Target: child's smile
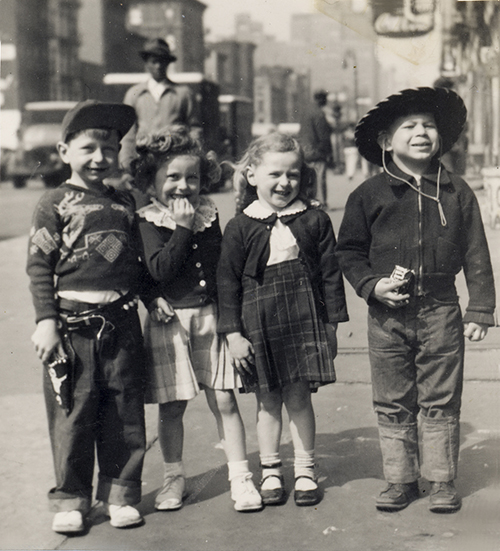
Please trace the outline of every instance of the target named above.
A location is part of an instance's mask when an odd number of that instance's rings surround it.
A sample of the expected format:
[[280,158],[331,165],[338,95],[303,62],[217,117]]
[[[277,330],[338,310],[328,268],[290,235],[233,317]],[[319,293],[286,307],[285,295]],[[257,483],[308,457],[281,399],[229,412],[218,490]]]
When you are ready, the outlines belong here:
[[249,167],[247,177],[250,184],[256,187],[257,195],[260,203],[276,211],[280,211],[290,204],[298,196],[300,189],[300,179],[302,162],[298,154],[294,152],[268,152],[263,155],[261,162],[258,165]]
[[411,170],[415,170],[419,168],[426,168],[434,156],[439,150],[439,136],[437,126],[433,115],[429,114],[416,114],[398,118],[393,124],[389,130],[387,140],[386,151],[390,151],[396,164],[402,164]]
[[155,184],[155,190],[157,199],[166,206],[171,207],[172,203],[175,199],[187,199],[194,207],[198,206],[200,189],[200,158],[188,155],[178,155],[166,160],[156,173]]
[[76,184],[85,186],[95,184],[99,184],[116,170],[118,161],[119,143],[118,135],[115,130],[108,139],[102,139],[94,136],[88,133],[83,133],[72,139],[68,144],[62,143],[59,144],[59,149],[62,159],[71,166],[72,171],[71,182]]

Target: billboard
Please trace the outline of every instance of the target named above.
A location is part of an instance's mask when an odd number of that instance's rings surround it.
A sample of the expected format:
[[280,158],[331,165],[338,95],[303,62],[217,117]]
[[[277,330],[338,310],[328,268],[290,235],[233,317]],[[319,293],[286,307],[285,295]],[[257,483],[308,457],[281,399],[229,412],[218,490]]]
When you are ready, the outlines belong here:
[[371,0],[373,19],[373,25],[375,32],[379,35],[399,38],[411,37],[423,35],[431,31],[434,27],[434,15],[436,7],[436,0]]

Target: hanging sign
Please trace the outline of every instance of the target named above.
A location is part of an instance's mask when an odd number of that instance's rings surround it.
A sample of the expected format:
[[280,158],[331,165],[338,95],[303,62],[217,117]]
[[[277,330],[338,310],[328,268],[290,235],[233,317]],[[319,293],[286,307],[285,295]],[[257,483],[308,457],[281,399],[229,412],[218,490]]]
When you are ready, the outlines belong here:
[[374,30],[378,35],[401,38],[418,36],[430,32],[434,27],[434,14],[436,5],[435,0],[371,0],[373,17],[373,22]]

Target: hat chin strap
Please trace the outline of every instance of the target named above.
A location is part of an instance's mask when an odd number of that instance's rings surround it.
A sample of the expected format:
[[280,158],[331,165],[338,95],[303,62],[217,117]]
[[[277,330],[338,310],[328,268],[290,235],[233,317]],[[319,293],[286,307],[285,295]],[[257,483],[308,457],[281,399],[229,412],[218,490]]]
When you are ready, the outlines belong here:
[[382,153],[383,151],[382,160],[383,168],[386,173],[397,180],[405,183],[409,186],[420,195],[429,199],[433,200],[437,205],[440,218],[441,225],[446,228],[447,222],[441,202],[439,197],[440,193],[440,182],[442,167],[441,162],[442,148],[442,144],[440,139],[440,146],[439,159],[437,179],[437,189],[435,197],[431,195],[427,194],[422,191],[416,186],[407,180],[399,177],[389,171],[386,165],[385,156],[386,151],[385,148],[385,143],[382,144]]

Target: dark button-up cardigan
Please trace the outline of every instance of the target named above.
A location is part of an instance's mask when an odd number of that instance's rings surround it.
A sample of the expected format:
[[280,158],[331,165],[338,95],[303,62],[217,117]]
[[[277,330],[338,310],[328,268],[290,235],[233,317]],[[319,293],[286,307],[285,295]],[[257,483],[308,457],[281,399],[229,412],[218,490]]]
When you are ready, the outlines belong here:
[[148,269],[152,276],[160,285],[161,292],[165,299],[169,301],[174,308],[186,308],[199,307],[216,301],[216,268],[219,257],[222,236],[218,218],[214,220],[211,226],[203,231],[195,233],[181,226],[177,226],[174,230],[163,227],[159,227],[139,217],[139,230],[141,234],[144,260]]
[[[251,218],[243,213],[238,215],[227,224],[224,234],[217,276],[219,304],[219,318],[218,331],[222,333],[241,332],[242,281],[244,277],[258,279],[262,278],[270,253],[270,234],[276,218],[275,214],[263,220]],[[309,273],[319,309],[319,314],[325,322],[333,323],[347,321],[348,317],[342,275],[334,251],[336,242],[331,221],[326,213],[317,209],[309,209],[302,212],[280,217],[280,221],[287,225],[296,239],[299,250],[299,258]]]

